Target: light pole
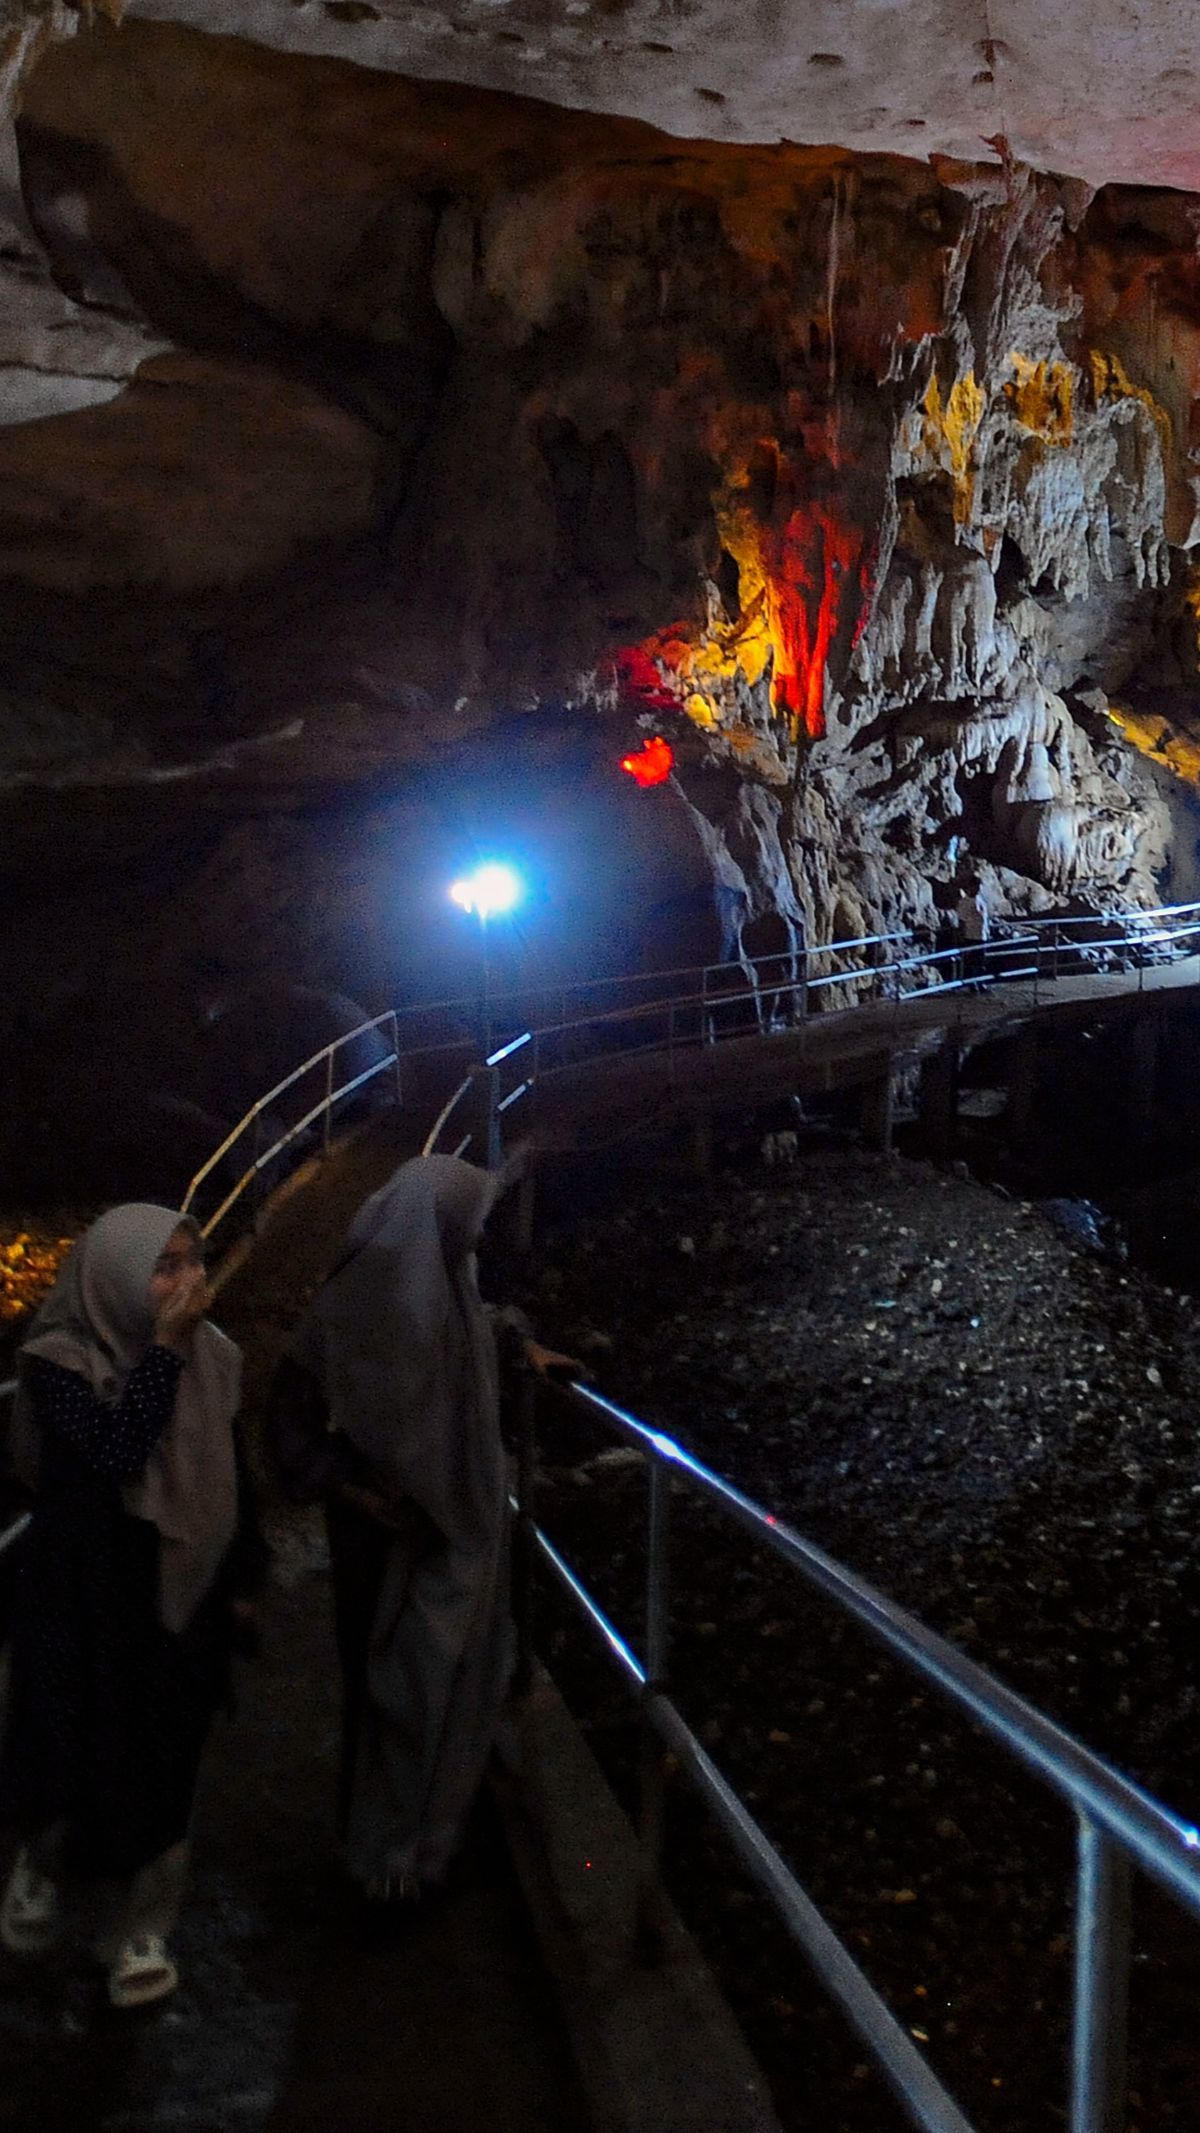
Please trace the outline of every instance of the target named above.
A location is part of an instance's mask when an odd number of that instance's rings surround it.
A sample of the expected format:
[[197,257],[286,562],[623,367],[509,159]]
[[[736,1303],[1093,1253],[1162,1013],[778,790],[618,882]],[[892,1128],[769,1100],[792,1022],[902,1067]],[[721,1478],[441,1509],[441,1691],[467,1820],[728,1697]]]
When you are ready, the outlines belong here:
[[479,1019],[482,1057],[486,1059],[491,1049],[490,965],[488,924],[491,918],[505,914],[515,906],[522,894],[522,882],[512,866],[496,861],[485,861],[477,865],[471,873],[453,882],[449,890],[450,899],[461,909],[476,916],[479,922],[481,954],[481,978]]

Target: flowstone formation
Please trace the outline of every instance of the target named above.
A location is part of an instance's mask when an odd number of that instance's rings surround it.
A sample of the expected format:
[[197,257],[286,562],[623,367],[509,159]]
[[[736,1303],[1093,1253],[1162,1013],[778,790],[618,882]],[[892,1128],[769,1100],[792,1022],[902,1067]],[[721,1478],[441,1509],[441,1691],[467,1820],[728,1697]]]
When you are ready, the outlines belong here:
[[[378,860],[385,802],[416,852],[461,750],[570,752],[623,829],[594,859],[598,874],[625,850],[623,940],[636,958],[653,910],[706,911],[707,934],[654,932],[653,956],[766,949],[936,922],[968,873],[980,872],[996,913],[1150,902],[1192,888],[1192,714],[1197,668],[1195,439],[1200,337],[1193,197],[1060,181],[1000,159],[980,164],[672,140],[641,125],[284,54],[163,23],[86,27],[26,71],[18,133],[23,214],[53,288],[123,349],[134,327],[153,349],[123,390],[0,432],[0,745],[14,874],[70,817],[76,789],[168,787],[177,812],[145,835],[171,845],[174,928],[130,901],[104,967],[107,993],[138,970],[172,1009],[281,965],[299,984],[348,987],[375,1007],[422,982],[420,949],[382,921],[405,857]],[[306,802],[371,792],[374,844],[337,876],[328,845],[297,823]],[[640,791],[618,765],[647,741],[672,750],[673,775]],[[200,861],[176,837],[188,808],[205,823]],[[578,968],[600,959],[597,928],[570,951]],[[61,911],[73,919],[69,860],[58,858]]]

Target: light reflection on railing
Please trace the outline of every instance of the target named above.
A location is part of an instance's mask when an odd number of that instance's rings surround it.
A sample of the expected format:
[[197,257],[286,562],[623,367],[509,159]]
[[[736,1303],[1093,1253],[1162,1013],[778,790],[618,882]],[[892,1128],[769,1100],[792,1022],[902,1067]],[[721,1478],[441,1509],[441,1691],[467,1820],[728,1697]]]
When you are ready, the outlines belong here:
[[[1145,956],[1186,943],[1195,955],[1200,934],[1200,901],[1135,912],[1030,920],[983,943],[914,949],[877,960],[860,960],[914,942],[911,930],[897,930],[714,964],[586,981],[573,987],[539,988],[492,997],[493,1017],[509,1003],[555,1000],[559,1019],[525,1028],[494,1051],[459,1084],[423,1145],[431,1153],[447,1125],[477,1089],[483,1121],[457,1140],[455,1153],[477,1145],[489,1168],[500,1162],[501,1118],[548,1077],[574,1066],[594,1064],[628,1049],[677,1051],[749,1034],[769,1036],[803,1028],[819,995],[829,1011],[842,993],[855,995],[839,1013],[922,998],[1032,979],[1037,997],[1042,983],[1073,972],[1097,974],[1115,960],[1137,956],[1139,990],[1144,982]],[[400,1050],[399,1017],[452,1013],[467,1026],[474,1017],[474,1004],[460,999],[389,1011],[338,1037],[259,1098],[190,1182],[183,1204],[186,1212],[213,1171],[249,1133],[254,1136],[253,1155],[202,1228],[209,1236],[288,1147],[321,1121],[327,1148],[334,1108],[380,1074],[393,1069],[400,1101],[404,1070],[438,1055],[458,1056],[470,1046],[467,1037]],[[261,1146],[263,1116],[302,1076],[324,1065],[327,1081],[322,1098],[265,1148]],[[392,1042],[385,1056],[342,1085],[333,1086],[333,1055],[388,1025]],[[602,988],[619,990],[652,984],[660,987],[658,998],[568,1018],[566,1005]],[[500,1067],[527,1043],[533,1047],[521,1086],[501,1094]],[[857,958],[838,969],[813,968],[834,958]],[[660,988],[674,981],[685,987],[663,995]],[[1191,923],[1164,926],[1157,922],[1190,918]],[[1091,926],[1093,938],[1082,938],[1079,929]]]
[[[649,1427],[586,1385],[555,1388],[557,1396],[646,1455],[649,1483],[644,1658],[610,1618],[577,1571],[536,1523],[536,1382],[528,1377],[521,1402],[516,1497],[519,1539],[516,1614],[523,1642],[523,1678],[530,1678],[533,1566],[546,1565],[615,1660],[638,1700],[646,1739],[656,1735],[695,1786],[741,1859],[869,2049],[916,2123],[932,2133],[972,2133],[968,2121],[749,1811],[668,1696],[672,1484],[692,1490],[758,1544],[777,1556],[895,1658],[938,1691],[1074,1810],[1077,1826],[1070,2133],[1120,2133],[1125,2125],[1125,2032],[1130,1960],[1129,1903],[1131,1867],[1136,1866],[1200,1921],[1200,1832],[1111,1767],[1042,1712],[887,1597],[691,1455],[663,1432]],[[665,1800],[661,1757],[643,1755],[640,1821],[649,1873],[660,1869]]]

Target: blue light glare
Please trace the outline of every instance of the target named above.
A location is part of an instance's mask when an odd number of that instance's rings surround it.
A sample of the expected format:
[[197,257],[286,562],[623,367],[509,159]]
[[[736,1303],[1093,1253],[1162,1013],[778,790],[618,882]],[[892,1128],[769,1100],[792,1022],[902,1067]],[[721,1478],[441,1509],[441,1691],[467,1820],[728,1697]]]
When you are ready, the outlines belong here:
[[498,862],[485,862],[476,867],[472,873],[454,882],[449,889],[449,897],[458,907],[483,921],[511,910],[520,900],[523,893],[523,883],[513,868]]

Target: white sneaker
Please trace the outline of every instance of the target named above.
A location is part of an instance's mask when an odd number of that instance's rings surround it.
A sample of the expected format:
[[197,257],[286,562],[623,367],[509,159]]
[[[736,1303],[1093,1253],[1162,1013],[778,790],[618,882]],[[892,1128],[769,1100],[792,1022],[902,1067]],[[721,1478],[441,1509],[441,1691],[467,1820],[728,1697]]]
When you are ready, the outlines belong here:
[[56,1885],[35,1867],[26,1848],[21,1846],[11,1872],[0,1908],[0,1941],[12,1952],[29,1956],[43,1952],[58,1939],[61,1920],[60,1896]]
[[142,2006],[167,1997],[178,1988],[179,1978],[176,1966],[168,1954],[164,1940],[159,1934],[147,1933],[130,1937],[118,1949],[107,1979],[109,1999],[114,2007],[127,2008]]

